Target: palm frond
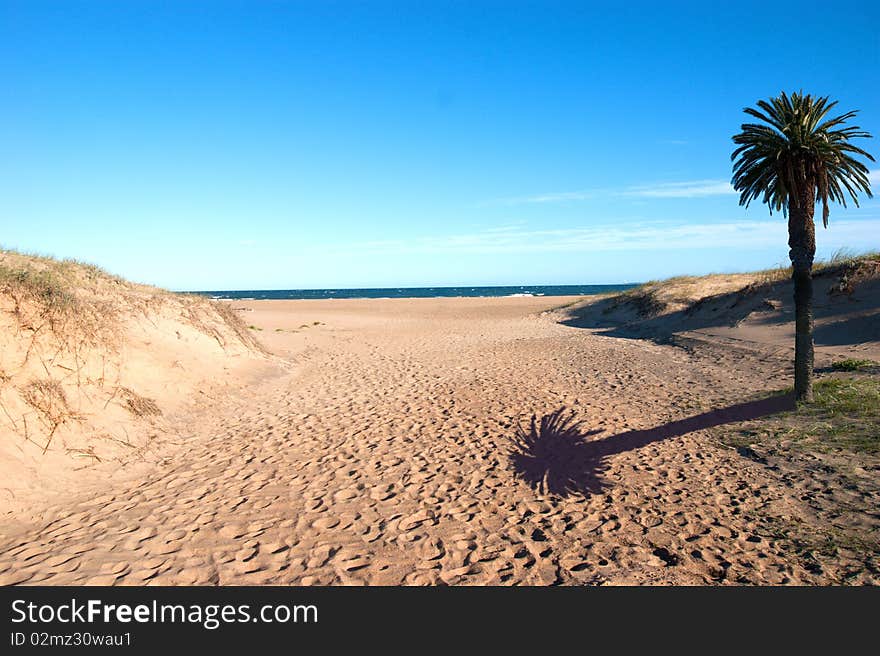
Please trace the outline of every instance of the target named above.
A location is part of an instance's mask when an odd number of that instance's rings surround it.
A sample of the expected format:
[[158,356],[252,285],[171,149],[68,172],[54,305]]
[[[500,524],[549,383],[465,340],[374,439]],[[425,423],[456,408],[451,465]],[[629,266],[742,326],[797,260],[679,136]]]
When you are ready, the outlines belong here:
[[857,207],[859,193],[872,197],[868,167],[856,157],[861,157],[873,162],[874,158],[865,150],[851,143],[852,139],[871,138],[870,134],[857,126],[844,124],[858,114],[857,109],[828,118],[837,101],[798,92],[789,95],[782,91],[777,97],[756,101],[756,108],[744,107],[744,113],[761,122],[741,124],[741,132],[731,138],[736,146],[731,155],[733,166],[732,186],[740,193],[739,203],[747,208],[752,201],[760,198],[770,212],[798,208],[805,198],[823,205],[823,225],[828,226],[829,203],[839,203],[845,207],[849,198]]

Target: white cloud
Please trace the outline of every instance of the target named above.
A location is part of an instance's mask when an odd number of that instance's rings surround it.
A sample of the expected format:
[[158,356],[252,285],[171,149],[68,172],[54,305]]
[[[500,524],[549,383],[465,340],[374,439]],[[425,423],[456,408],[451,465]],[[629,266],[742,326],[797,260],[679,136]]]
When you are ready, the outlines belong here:
[[[335,255],[467,254],[556,252],[641,251],[657,251],[677,249],[714,249],[721,248],[754,249],[784,246],[787,240],[787,223],[781,218],[761,221],[745,221],[691,224],[647,223],[623,225],[618,224],[560,229],[530,230],[523,227],[506,226],[504,230],[486,230],[474,233],[444,236],[428,236],[404,240],[389,240],[355,243],[327,249]],[[880,246],[880,217],[869,219],[832,221],[831,228],[819,232],[818,241],[821,248],[849,248],[857,251]]]
[[691,198],[732,194],[736,193],[731,184],[722,180],[701,180],[699,181],[665,183],[648,186],[632,187],[620,193],[626,196],[634,196],[660,198]]
[[[876,185],[880,186],[880,169],[870,171],[868,176],[870,183],[871,181],[872,186]],[[872,188],[872,192],[876,190]]]
[[736,194],[729,182],[722,180],[699,180],[632,186],[615,189],[604,189],[598,188],[567,192],[554,192],[529,196],[498,199],[489,204],[513,205],[555,203],[587,200],[600,197],[637,197],[660,198],[692,198],[732,194]]
[[[581,201],[596,197],[603,192],[600,190],[584,190],[582,191],[549,193],[531,196],[498,199],[488,204],[512,205],[553,203],[571,201]],[[604,193],[614,193],[606,189]]]
[[513,232],[517,231],[522,230],[526,222],[524,221],[518,221],[516,222],[502,226],[487,228],[482,232],[489,233],[498,233]]

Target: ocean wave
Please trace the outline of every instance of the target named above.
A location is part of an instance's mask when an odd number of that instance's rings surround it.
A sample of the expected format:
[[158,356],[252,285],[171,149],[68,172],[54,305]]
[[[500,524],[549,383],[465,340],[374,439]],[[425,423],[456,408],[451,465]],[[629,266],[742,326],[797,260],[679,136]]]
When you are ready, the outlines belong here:
[[377,288],[351,289],[305,289],[275,290],[213,290],[196,293],[210,295],[219,300],[312,299],[423,298],[499,298],[503,297],[514,298],[575,295],[586,295],[612,291],[621,291],[635,286],[629,283],[620,285],[562,285],[461,287]]

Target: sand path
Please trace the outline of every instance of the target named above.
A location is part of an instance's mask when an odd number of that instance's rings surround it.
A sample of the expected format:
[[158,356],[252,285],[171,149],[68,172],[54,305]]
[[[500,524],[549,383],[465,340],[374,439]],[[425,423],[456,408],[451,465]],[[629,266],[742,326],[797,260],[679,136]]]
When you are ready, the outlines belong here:
[[[521,299],[253,302],[245,320],[262,327],[266,343],[293,363],[289,371],[257,384],[225,404],[223,412],[197,418],[196,433],[181,446],[168,446],[162,460],[137,480],[109,483],[103,494],[56,499],[21,525],[4,527],[0,551],[0,581],[9,584],[284,584],[819,583],[833,581],[833,571],[799,567],[767,530],[766,516],[787,520],[809,511],[800,500],[803,491],[768,468],[716,444],[705,431],[648,430],[743,401],[756,392],[785,386],[787,365],[780,356],[727,348],[696,351],[598,335],[592,331],[562,326],[539,313],[561,299]],[[572,474],[569,493],[561,496],[535,490],[515,469],[511,451],[520,425],[528,435],[531,415],[539,420],[562,408],[582,423],[577,432],[619,447],[587,453],[582,464],[594,471]]]

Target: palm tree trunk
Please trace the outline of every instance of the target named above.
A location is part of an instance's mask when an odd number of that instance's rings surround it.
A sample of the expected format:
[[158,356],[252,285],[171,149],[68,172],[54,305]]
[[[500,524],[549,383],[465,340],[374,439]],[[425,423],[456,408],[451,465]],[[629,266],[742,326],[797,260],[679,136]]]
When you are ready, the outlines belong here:
[[813,398],[812,381],[814,362],[812,301],[813,297],[812,267],[815,254],[815,232],[814,217],[815,199],[812,188],[801,194],[796,204],[790,202],[788,219],[790,258],[792,263],[795,309],[795,395],[797,400],[803,402],[811,402]]

